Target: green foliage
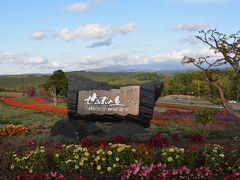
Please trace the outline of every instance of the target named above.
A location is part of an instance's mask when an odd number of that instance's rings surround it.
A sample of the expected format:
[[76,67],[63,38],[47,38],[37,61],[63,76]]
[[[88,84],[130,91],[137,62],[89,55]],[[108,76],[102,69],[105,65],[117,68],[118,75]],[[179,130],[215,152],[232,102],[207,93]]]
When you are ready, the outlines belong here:
[[162,161],[167,164],[170,168],[177,168],[183,165],[184,163],[185,155],[184,150],[183,148],[171,147],[170,148],[164,149],[162,151]]
[[40,146],[46,145],[50,146],[54,146],[60,143],[67,144],[77,143],[74,141],[76,140],[63,136],[57,136],[41,135],[37,135],[33,137],[33,139],[39,147]]
[[46,90],[49,91],[49,90],[57,96],[59,95],[64,96],[66,97],[67,93],[67,90],[68,82],[67,78],[65,74],[62,70],[56,70],[58,71],[54,71],[52,75],[50,76],[45,85],[44,85]]
[[48,165],[49,159],[50,158],[51,158],[42,145],[39,149],[39,147],[35,150],[25,154],[23,157],[18,157],[17,154],[14,154],[13,157],[14,159],[11,165],[11,169],[24,170],[30,171],[29,172],[29,173],[42,171],[47,169],[47,167],[51,167],[49,163]]
[[23,91],[26,87],[30,86],[30,85],[35,87],[39,87],[45,83],[48,77],[47,75],[9,75],[7,76],[0,76],[0,87],[1,91],[17,91],[15,92]]
[[202,155],[205,162],[205,166],[209,167],[211,170],[216,172],[221,171],[224,169],[226,159],[226,155],[222,146],[215,144],[211,145],[208,145],[203,147],[203,153]]
[[216,109],[210,108],[198,108],[194,110],[195,123],[202,125],[206,128],[209,124],[213,123],[214,119],[215,114],[216,116],[217,111]]
[[225,135],[226,132],[222,129],[216,128],[218,129],[213,129],[210,131],[208,136],[210,137],[208,138],[212,138],[219,139],[223,138],[227,135]]

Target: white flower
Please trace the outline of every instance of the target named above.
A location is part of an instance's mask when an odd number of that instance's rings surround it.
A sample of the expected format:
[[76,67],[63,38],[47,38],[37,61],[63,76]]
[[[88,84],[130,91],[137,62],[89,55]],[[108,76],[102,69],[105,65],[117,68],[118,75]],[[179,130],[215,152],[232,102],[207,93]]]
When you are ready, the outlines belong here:
[[168,157],[167,159],[170,163],[173,159],[172,157]]
[[224,154],[219,154],[219,156],[223,158],[224,156]]

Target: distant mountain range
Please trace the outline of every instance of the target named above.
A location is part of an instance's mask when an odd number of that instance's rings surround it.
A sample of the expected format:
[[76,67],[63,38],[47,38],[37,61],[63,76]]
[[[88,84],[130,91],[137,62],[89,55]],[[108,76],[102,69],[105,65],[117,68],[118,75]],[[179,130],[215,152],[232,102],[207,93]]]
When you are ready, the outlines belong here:
[[160,63],[162,64],[156,63],[152,63],[150,64],[131,65],[118,65],[106,67],[104,68],[92,69],[89,71],[100,72],[157,72],[170,72],[170,73],[175,72],[192,71],[196,69],[192,68],[187,68],[181,64],[177,63],[172,63],[170,67],[169,64],[170,63]]

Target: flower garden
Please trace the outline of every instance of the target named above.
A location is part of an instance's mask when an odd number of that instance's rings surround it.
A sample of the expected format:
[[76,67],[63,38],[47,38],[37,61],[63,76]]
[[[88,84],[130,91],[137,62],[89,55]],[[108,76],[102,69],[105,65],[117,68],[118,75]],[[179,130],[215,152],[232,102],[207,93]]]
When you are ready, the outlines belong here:
[[[181,141],[180,135],[173,134],[170,139],[159,133],[153,135],[146,143],[127,143],[123,137],[119,136],[112,137],[109,141],[101,139],[94,143],[89,137],[83,138],[79,143],[69,144],[58,143],[53,146],[47,144],[39,146],[31,137],[32,132],[29,128],[19,125],[8,125],[1,128],[0,133],[1,141],[0,154],[2,161],[0,165],[1,170],[0,177],[4,178],[9,177],[16,179],[88,179],[95,178],[126,179],[209,179],[213,178],[228,179],[240,179],[240,153],[239,144],[233,144],[230,146],[201,142],[195,143],[189,140],[187,144],[177,147],[172,144],[177,141]],[[23,142],[16,148],[10,146],[6,140],[10,138],[15,139],[25,137],[25,142],[29,145],[25,146]]]
[[[82,139],[76,139],[72,140],[61,137],[54,137],[50,136],[48,127],[39,127],[24,125],[16,125],[8,124],[0,127],[0,179],[60,179],[132,179],[207,179],[240,179],[240,144],[239,140],[228,139],[218,139],[223,132],[215,130],[215,126],[220,124],[223,127],[234,128],[238,120],[229,118],[228,114],[222,110],[218,111],[214,121],[216,121],[208,135],[214,131],[217,138],[211,139],[198,131],[194,131],[194,133],[184,135],[184,131],[178,131],[183,127],[193,130],[197,125],[193,121],[194,116],[192,112],[192,107],[180,107],[185,108],[190,111],[181,111],[178,106],[170,105],[165,105],[168,109],[163,112],[155,112],[152,123],[157,130],[152,131],[152,129],[149,137],[136,140],[130,140],[120,135],[111,137],[107,137],[103,136],[99,137],[89,136]],[[12,99],[5,98],[3,103],[13,106],[45,112],[49,111],[58,112],[65,114],[64,107],[57,107],[51,106],[51,102],[38,98],[31,99],[36,103],[29,104]],[[235,130],[240,126],[236,126]]]

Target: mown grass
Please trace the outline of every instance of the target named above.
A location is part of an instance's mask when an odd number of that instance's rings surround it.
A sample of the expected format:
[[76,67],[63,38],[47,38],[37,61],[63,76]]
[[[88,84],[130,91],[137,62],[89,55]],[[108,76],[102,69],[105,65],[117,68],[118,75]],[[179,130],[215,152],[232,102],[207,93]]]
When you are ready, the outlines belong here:
[[56,113],[37,111],[29,109],[15,107],[9,106],[0,101],[0,123],[3,124],[11,124],[9,123],[18,124],[22,124],[30,126],[39,126],[41,125],[45,127],[51,126],[58,120],[62,118],[66,118],[67,115],[62,113]]

